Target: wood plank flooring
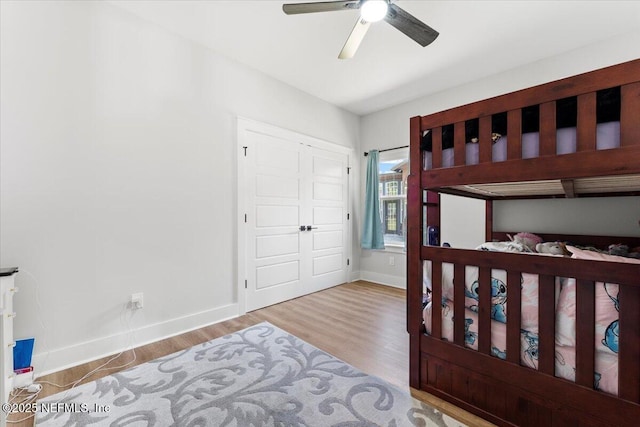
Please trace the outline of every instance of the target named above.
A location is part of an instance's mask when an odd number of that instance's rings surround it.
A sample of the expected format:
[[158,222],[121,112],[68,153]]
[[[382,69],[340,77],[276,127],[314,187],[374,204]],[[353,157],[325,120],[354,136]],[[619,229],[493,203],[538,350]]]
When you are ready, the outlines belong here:
[[[365,372],[379,377],[401,388],[412,392],[414,396],[471,426],[485,427],[494,425],[427,393],[408,388],[408,355],[409,341],[406,329],[406,294],[404,290],[360,281],[343,285],[251,312],[243,316],[150,344],[135,349],[136,359],[130,367],[248,327],[263,321],[267,321]],[[82,378],[109,359],[105,358],[42,377],[37,380],[63,385],[70,384]],[[80,382],[85,383],[118,371],[120,369],[110,369],[93,374]],[[45,383],[39,397],[44,397],[64,390]],[[119,366],[133,358],[132,352],[128,351],[112,362],[109,366]],[[9,425],[24,427],[33,425],[33,418]],[[25,416],[13,413],[10,420],[17,420]]]

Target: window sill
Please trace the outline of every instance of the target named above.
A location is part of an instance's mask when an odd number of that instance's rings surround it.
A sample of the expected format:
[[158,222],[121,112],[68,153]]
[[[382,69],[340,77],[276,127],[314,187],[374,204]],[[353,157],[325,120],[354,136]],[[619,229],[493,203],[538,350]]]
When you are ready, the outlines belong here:
[[382,252],[397,253],[406,254],[406,249],[405,251],[404,245],[397,245],[385,244],[385,249],[377,251]]

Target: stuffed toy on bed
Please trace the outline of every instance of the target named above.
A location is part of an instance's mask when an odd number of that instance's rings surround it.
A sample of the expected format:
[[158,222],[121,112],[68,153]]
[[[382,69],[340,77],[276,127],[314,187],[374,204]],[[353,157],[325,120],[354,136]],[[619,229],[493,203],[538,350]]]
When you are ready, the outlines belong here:
[[629,249],[629,246],[624,244],[612,244],[608,246],[608,252],[610,255],[614,255],[632,258],[636,258],[636,259],[640,258],[640,247],[632,248],[634,249]]
[[507,234],[510,240],[514,242],[522,245],[526,247],[529,252],[536,252],[536,245],[542,243],[543,239],[539,236],[532,233],[525,232],[521,232],[513,236]]
[[536,253],[551,254],[556,255],[571,256],[571,252],[566,248],[566,244],[562,242],[544,242],[536,244],[535,249]]

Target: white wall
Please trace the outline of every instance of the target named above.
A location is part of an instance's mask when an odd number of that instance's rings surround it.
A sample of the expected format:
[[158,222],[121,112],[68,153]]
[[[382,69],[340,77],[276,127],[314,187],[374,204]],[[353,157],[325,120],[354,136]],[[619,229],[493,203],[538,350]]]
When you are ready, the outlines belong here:
[[36,368],[41,374],[124,348],[127,335],[120,315],[132,292],[144,292],[145,307],[132,318],[137,343],[153,340],[237,315],[236,276],[236,117],[240,115],[353,148],[358,144],[359,118],[144,21],[116,7],[100,2],[1,2],[1,158],[0,265],[21,267],[16,280],[21,291],[16,295],[16,337],[36,336]]
[[[409,143],[409,119],[413,116],[424,115],[566,77],[634,59],[640,58],[640,30],[553,57],[458,87],[448,89],[420,99],[362,117],[361,124],[361,147],[363,151],[401,146]],[[441,241],[446,241],[457,247],[473,247],[484,241],[484,203],[477,201],[463,202],[450,195],[443,200]],[[394,269],[388,266],[386,253],[379,251],[363,251],[360,268],[362,277],[383,277],[395,283],[405,283],[404,270]],[[519,217],[521,221],[516,222],[507,210],[509,205],[500,203],[495,206],[494,217],[496,230],[508,226],[515,231],[526,230],[529,223],[549,216],[540,207],[545,206],[544,200],[527,206],[528,214]],[[591,226],[597,219],[597,212],[589,210],[579,210],[573,215],[592,218],[579,223],[581,232],[593,234]],[[623,230],[626,235],[638,232],[637,223]],[[629,211],[634,210],[637,217],[637,199],[626,206]],[[396,256],[396,265],[406,263],[406,259],[400,259]],[[365,167],[365,160],[361,156],[361,169]],[[512,219],[509,224],[502,224],[507,217]],[[487,60],[500,60],[494,57]],[[360,184],[364,189],[364,180]]]
[[521,231],[544,233],[603,235],[624,236],[640,236],[640,197],[616,197],[607,198],[605,202],[597,198],[569,199],[556,199],[548,200],[541,204],[539,200],[524,200],[494,203],[494,222],[496,230],[516,232]]

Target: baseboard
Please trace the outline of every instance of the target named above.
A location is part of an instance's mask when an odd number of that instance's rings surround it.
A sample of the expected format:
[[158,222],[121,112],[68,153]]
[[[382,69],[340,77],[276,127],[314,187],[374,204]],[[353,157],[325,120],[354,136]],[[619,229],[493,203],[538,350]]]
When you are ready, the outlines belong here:
[[406,277],[402,276],[398,276],[388,275],[374,272],[360,271],[360,280],[363,280],[375,283],[398,288],[406,289]]
[[352,271],[350,274],[350,278],[349,282],[352,282],[357,281],[361,279],[360,271]]
[[[79,365],[127,350],[131,344],[131,338],[130,331],[124,331],[120,333],[37,354],[33,355],[33,365],[36,370],[36,378],[45,375]],[[238,316],[238,304],[235,303],[213,309],[141,327],[133,330],[133,346],[138,347],[236,317]]]

